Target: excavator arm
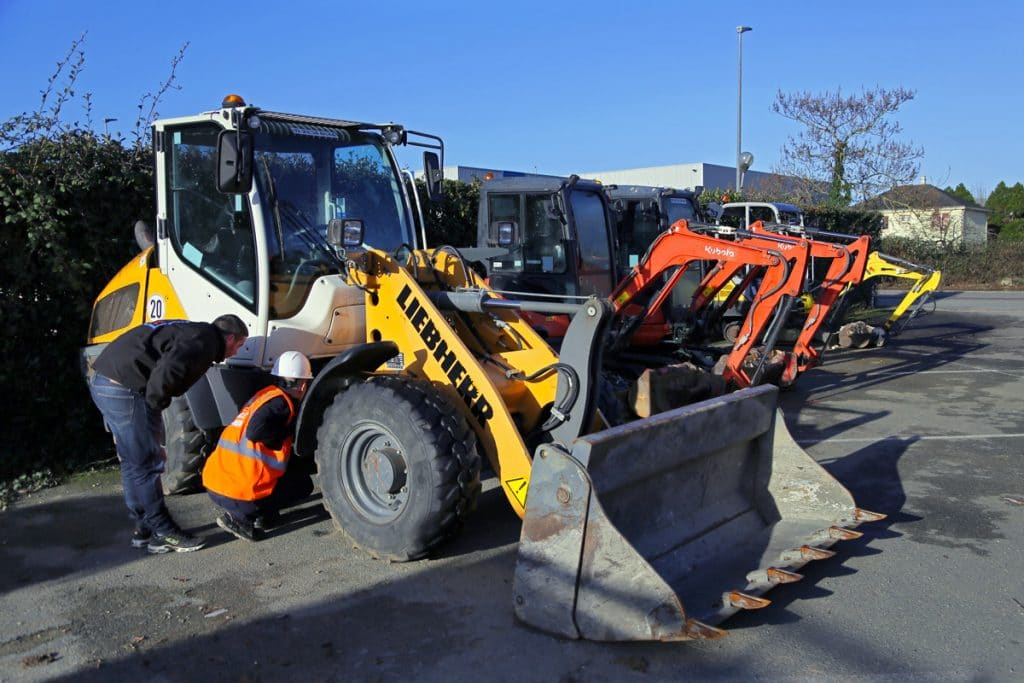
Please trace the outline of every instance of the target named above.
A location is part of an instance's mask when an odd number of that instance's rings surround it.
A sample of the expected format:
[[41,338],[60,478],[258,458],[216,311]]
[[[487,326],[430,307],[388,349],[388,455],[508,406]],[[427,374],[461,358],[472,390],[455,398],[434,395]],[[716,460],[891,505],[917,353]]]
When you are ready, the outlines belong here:
[[[867,257],[865,279],[884,276],[902,278],[913,280],[914,284],[894,310],[883,326],[887,333],[891,336],[897,335],[918,315],[925,304],[932,299],[941,281],[941,271],[907,261],[875,251]],[[909,309],[909,314],[903,317]]]
[[780,313],[784,316],[788,306],[778,307],[787,298],[799,295],[809,254],[807,245],[763,236],[758,237],[746,231],[736,231],[737,240],[731,241],[692,230],[685,220],[680,220],[656,238],[643,258],[611,294],[614,310],[619,319],[612,336],[612,348],[621,347],[643,319],[659,309],[686,268],[695,261],[717,261],[717,265],[705,278],[704,284],[695,294],[690,307],[691,314],[695,314],[706,308],[723,286],[745,266],[754,272],[746,274],[745,281],[762,278],[735,345],[729,354],[723,374],[726,380],[739,387],[748,387],[759,382],[762,364],[750,375],[741,366],[771,321]]
[[793,349],[797,362],[798,371],[802,372],[819,364],[821,360],[821,352],[812,344],[821,327],[827,320],[830,312],[849,288],[858,285],[864,278],[870,247],[870,236],[862,235],[846,245],[814,238],[817,236],[827,236],[834,233],[803,229],[804,235],[791,235],[792,226],[766,225],[759,221],[751,225],[749,229],[756,234],[776,234],[776,229],[795,238],[805,238],[810,247],[810,257],[830,259],[830,263],[825,275],[815,294],[806,319]]

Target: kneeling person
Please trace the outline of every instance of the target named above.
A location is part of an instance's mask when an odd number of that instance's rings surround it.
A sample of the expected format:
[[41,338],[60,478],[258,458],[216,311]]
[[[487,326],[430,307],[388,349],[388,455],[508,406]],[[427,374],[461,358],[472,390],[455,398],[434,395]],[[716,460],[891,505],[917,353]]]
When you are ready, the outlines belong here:
[[209,458],[203,470],[203,482],[211,499],[224,513],[217,520],[218,526],[241,539],[254,541],[281,508],[309,495],[313,488],[311,476],[299,467],[288,467],[293,442],[297,405],[308,387],[312,374],[309,360],[299,352],[290,351],[280,354],[271,373],[279,378],[277,385],[264,388],[249,400],[232,423],[224,429],[216,448]]

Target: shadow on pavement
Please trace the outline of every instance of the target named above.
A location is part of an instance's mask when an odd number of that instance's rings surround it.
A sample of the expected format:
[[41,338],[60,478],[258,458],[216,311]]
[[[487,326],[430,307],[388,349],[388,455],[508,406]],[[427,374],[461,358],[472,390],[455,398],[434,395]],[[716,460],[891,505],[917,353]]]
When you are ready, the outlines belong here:
[[146,551],[132,548],[129,542],[133,528],[120,496],[104,495],[78,498],[67,498],[52,502],[15,506],[0,515],[0,595],[16,589],[74,574],[86,575],[136,560]]

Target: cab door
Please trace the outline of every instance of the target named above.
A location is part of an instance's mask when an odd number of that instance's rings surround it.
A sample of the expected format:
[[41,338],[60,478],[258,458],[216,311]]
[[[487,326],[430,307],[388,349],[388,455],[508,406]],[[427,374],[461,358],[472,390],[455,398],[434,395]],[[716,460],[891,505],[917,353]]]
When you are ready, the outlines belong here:
[[[164,125],[156,131],[160,141],[157,149],[158,199],[157,236],[160,270],[159,277],[151,277],[149,297],[151,303],[159,294],[161,276],[188,320],[210,320],[227,313],[238,315],[250,329],[250,340],[231,361],[242,364],[255,362],[264,334],[258,327],[258,306],[262,298],[258,283],[256,242],[249,195],[219,193],[215,185],[218,135],[222,128],[211,121],[191,121],[185,123]],[[147,304],[147,321],[151,306]]]
[[609,225],[607,207],[599,193],[581,190],[574,190],[568,195],[572,220],[576,230],[576,243],[578,247],[577,278],[579,284],[578,295],[608,297],[617,282],[613,257],[612,231]]

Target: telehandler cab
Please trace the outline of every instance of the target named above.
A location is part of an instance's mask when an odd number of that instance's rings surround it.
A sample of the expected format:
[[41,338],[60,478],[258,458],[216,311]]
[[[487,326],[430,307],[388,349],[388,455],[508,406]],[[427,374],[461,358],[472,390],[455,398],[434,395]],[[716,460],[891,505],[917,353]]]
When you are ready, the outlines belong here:
[[[214,111],[154,123],[158,218],[153,243],[121,270],[97,298],[84,360],[133,325],[162,318],[206,320],[230,311],[245,319],[252,335],[239,355],[215,367],[167,412],[169,452],[174,447],[201,455],[217,432],[268,377],[276,356],[295,349],[314,359],[315,378],[299,409],[295,455],[315,458],[325,506],[339,529],[370,556],[399,561],[421,558],[460,530],[479,494],[481,453],[489,459],[505,498],[523,521],[513,588],[515,614],[523,622],[564,637],[600,640],[680,640],[722,636],[716,625],[737,610],[765,607],[763,592],[801,577],[794,571],[811,560],[827,558],[834,543],[861,535],[852,528],[882,516],[858,509],[848,491],[795,444],[776,408],[777,389],[760,387],[611,426],[597,408],[598,374],[611,305],[597,296],[570,304],[499,296],[489,289],[455,249],[416,250],[415,205],[391,148],[414,143],[439,151],[424,154],[429,191],[440,188],[442,140],[392,124],[372,124],[264,111],[233,97]],[[518,313],[527,310],[573,314],[560,354],[555,352]]]

